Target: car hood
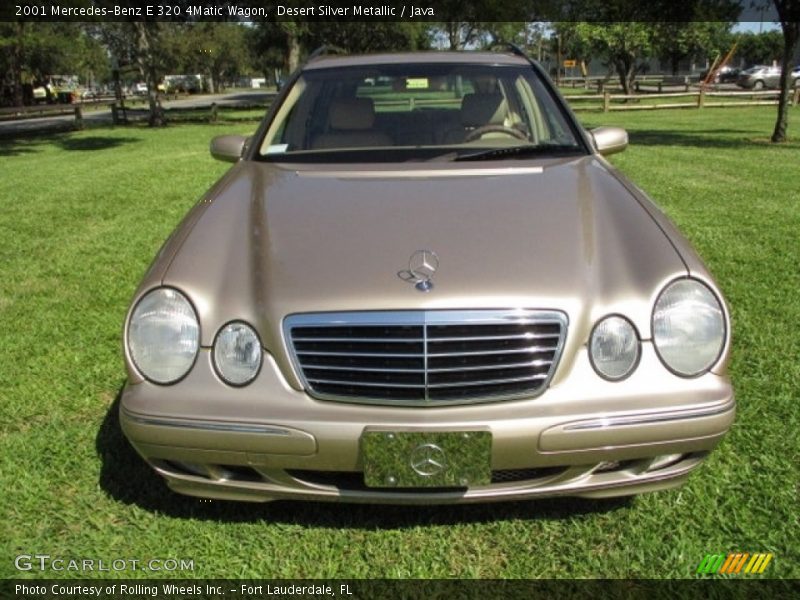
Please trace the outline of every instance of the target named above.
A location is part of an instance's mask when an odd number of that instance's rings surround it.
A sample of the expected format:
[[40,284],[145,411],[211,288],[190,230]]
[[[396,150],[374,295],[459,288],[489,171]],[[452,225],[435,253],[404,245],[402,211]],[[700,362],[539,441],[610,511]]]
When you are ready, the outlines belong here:
[[[217,330],[228,321],[240,319],[255,323],[267,348],[282,356],[281,323],[287,314],[325,311],[469,308],[536,308],[561,310],[569,317],[571,338],[584,343],[593,322],[605,313],[623,313],[633,320],[643,338],[649,337],[651,306],[660,288],[673,277],[686,274],[686,267],[673,244],[645,207],[647,201],[596,155],[536,161],[465,163],[352,166],[286,165],[242,161],[194,209],[161,256],[163,283],[186,291],[200,314],[202,345],[210,345]],[[403,276],[413,252],[423,249],[437,253],[439,260],[431,292],[421,292]]]

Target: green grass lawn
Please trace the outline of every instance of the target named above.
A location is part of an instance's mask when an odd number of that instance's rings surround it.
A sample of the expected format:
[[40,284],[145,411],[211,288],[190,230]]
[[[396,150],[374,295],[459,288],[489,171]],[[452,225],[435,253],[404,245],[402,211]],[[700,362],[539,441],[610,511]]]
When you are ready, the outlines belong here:
[[[258,505],[206,502],[172,494],[126,444],[117,425],[116,399],[125,379],[120,346],[122,323],[132,293],[159,246],[186,211],[228,166],[210,159],[207,142],[218,133],[252,133],[257,123],[187,124],[152,130],[135,126],[0,142],[0,522],[0,577],[17,576],[12,559],[21,554],[112,559],[191,558],[196,570],[165,574],[186,577],[691,577],[705,553],[772,552],[776,555],[764,576],[800,578],[800,434],[800,143],[768,145],[775,112],[772,108],[586,114],[586,126],[617,125],[629,128],[632,146],[612,160],[667,211],[699,250],[724,291],[732,309],[734,342],[731,370],[740,408],[732,432],[683,488],[622,501],[559,500],[477,506],[409,508],[292,503]],[[794,109],[790,133],[800,140],[800,110]],[[124,571],[117,576],[142,577],[153,573]],[[60,574],[30,572],[39,577]]]

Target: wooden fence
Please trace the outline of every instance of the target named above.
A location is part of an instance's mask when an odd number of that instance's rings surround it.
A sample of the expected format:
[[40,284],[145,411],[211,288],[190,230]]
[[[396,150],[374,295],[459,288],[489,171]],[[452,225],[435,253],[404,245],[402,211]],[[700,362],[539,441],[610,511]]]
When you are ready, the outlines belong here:
[[[647,93],[630,95],[611,93],[607,90],[601,94],[568,94],[566,98],[574,111],[600,111],[604,112],[634,110],[650,110],[684,108],[716,108],[769,105],[777,105],[780,91],[707,91],[702,88],[696,91],[664,93],[657,94]],[[73,127],[81,130],[84,125],[84,106],[90,103],[78,103],[62,105],[43,105],[0,109],[0,121],[41,118],[74,114]],[[168,118],[170,112],[183,113],[188,112],[213,122],[219,118],[219,109],[223,107],[214,103],[207,105],[181,108],[163,109]],[[112,123],[117,124],[131,118],[140,118],[147,113],[146,109],[127,109],[127,115],[123,118],[120,108],[116,103],[109,103],[105,106],[110,110]],[[225,106],[226,109],[265,109],[265,104],[248,104],[233,106]],[[792,92],[790,101],[792,106],[800,105],[800,88],[796,87]],[[431,100],[432,105],[444,101],[452,104],[452,100]],[[408,100],[401,100],[398,104],[407,104]]]
[[[700,84],[699,76],[643,75],[637,75],[635,83],[637,91],[652,88],[661,93],[665,87],[676,87],[689,91],[690,86]],[[587,89],[597,88],[598,93],[602,93],[608,87],[614,87],[619,85],[619,80],[615,77],[607,75],[603,76],[572,77],[562,77],[559,81],[560,87],[576,89],[580,88]]]
[[[683,108],[714,108],[771,105],[777,105],[779,97],[779,90],[761,91],[708,91],[701,89],[696,91],[647,94],[616,94],[606,91],[601,94],[583,94],[567,95],[566,98],[574,111],[600,111],[605,112],[625,110],[649,110]],[[795,88],[792,92],[790,101],[793,107],[800,104],[800,88]],[[662,99],[675,100],[661,103]]]

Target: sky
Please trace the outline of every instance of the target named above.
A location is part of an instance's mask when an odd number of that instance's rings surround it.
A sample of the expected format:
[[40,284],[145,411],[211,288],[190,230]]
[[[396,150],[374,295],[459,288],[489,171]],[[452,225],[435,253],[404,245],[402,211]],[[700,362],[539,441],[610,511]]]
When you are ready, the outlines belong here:
[[745,22],[740,22],[735,25],[733,29],[734,33],[749,32],[758,33],[762,31],[780,30],[780,24],[776,22],[760,22],[749,21]]

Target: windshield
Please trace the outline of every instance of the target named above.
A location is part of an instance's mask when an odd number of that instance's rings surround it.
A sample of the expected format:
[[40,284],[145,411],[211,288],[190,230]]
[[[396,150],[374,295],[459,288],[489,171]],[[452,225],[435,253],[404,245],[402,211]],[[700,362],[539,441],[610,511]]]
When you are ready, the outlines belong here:
[[[454,160],[461,156],[486,150],[507,149],[529,149],[537,154],[573,152],[586,152],[563,110],[531,66],[516,66],[422,63],[319,69],[309,69],[294,83],[276,114],[258,151],[261,160],[304,162],[375,162],[429,160]],[[503,156],[523,156],[525,152],[512,152]]]

